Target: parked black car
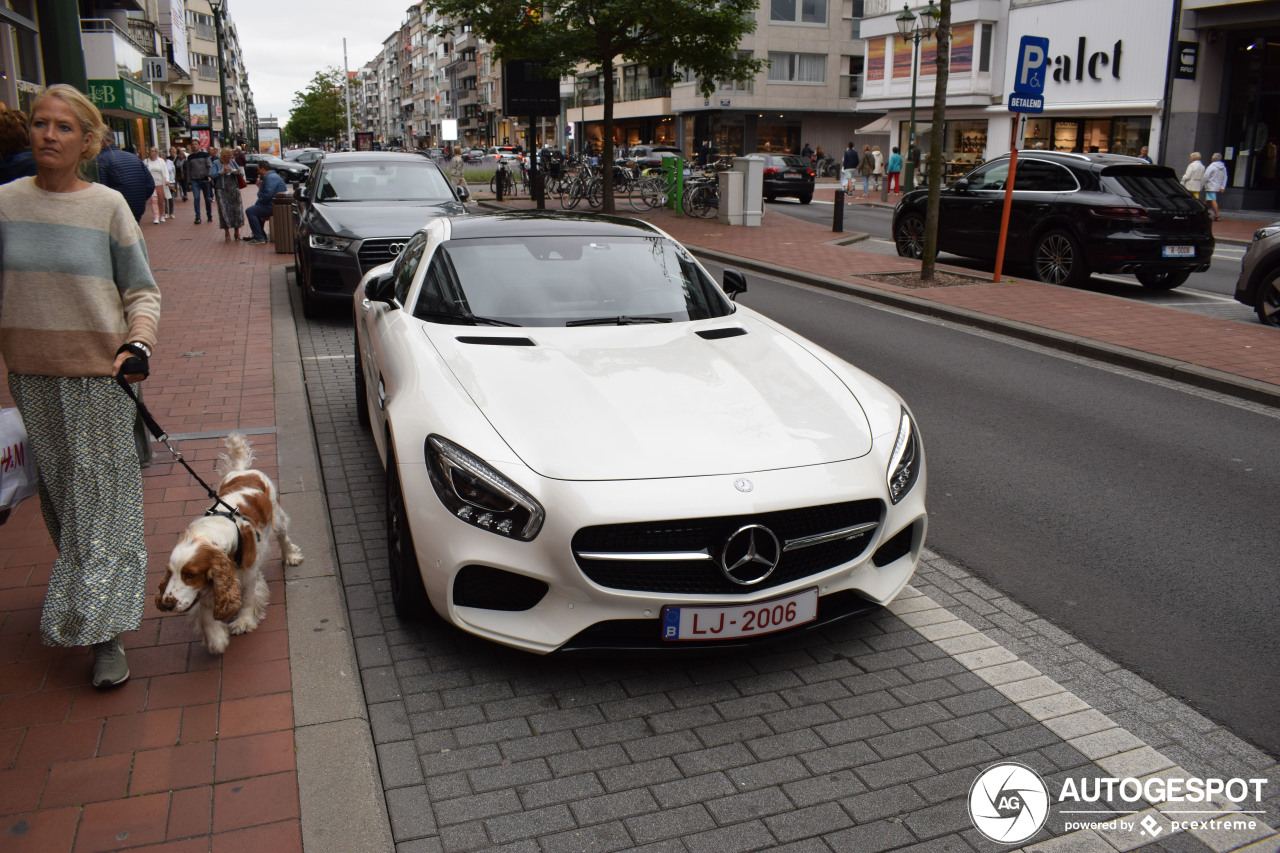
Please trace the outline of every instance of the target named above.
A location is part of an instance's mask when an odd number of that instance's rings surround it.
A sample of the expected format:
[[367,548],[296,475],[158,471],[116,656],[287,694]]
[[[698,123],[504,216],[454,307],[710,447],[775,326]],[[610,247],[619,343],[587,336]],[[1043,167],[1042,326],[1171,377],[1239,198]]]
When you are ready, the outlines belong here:
[[1261,323],[1280,328],[1280,221],[1257,230],[1242,260],[1242,267],[1235,291],[1235,299],[1255,309]]
[[[1067,153],[1036,150],[1018,153],[1005,257],[1010,265],[1026,263],[1041,282],[1078,286],[1094,273],[1132,273],[1146,287],[1169,290],[1183,284],[1192,273],[1209,269],[1215,243],[1206,206],[1187,192],[1172,169],[1123,155]],[[942,190],[937,236],[938,250],[968,257],[995,259],[1010,161],[1007,154],[989,161]],[[908,192],[895,208],[892,230],[899,256],[919,258],[923,250],[928,189]]]
[[809,204],[813,196],[815,184],[815,171],[807,158],[799,155],[784,155],[768,153],[756,153],[748,156],[764,159],[763,193],[765,200],[772,201],[780,197],[790,197],[797,198],[801,204]]
[[265,161],[270,162],[274,168],[287,183],[296,184],[306,181],[310,175],[311,170],[308,166],[297,160],[285,160],[279,157],[267,154],[250,153],[246,155],[245,178],[250,183],[256,183],[258,175],[258,163]]
[[365,271],[393,259],[414,232],[431,218],[466,213],[467,188],[453,186],[438,163],[413,152],[347,152],[325,154],[308,183],[296,195],[297,230],[295,243],[296,279],[301,288],[304,315],[314,317],[321,302],[347,302]]

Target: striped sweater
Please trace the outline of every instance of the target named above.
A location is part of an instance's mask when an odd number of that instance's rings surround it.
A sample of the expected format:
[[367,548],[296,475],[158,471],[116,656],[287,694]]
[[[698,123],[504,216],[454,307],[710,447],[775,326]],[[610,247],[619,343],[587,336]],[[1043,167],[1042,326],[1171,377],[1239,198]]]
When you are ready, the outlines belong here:
[[74,193],[56,193],[40,190],[30,176],[0,187],[0,352],[9,371],[20,374],[55,376],[110,376],[118,348],[125,342],[140,342],[155,349],[161,296],[150,270],[143,235],[124,198],[116,191],[97,183]]

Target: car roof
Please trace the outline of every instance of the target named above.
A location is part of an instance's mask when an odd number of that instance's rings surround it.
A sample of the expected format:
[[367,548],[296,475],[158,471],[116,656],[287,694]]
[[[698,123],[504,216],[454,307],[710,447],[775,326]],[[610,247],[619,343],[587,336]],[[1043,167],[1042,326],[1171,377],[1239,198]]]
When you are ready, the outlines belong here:
[[516,211],[485,214],[470,214],[452,217],[447,220],[450,239],[470,239],[500,237],[584,236],[651,237],[662,233],[653,226],[638,220],[598,214],[528,211]]
[[[1059,152],[1040,149],[1028,149],[1017,152],[1019,159],[1030,158],[1079,167],[1095,165],[1101,168],[1114,165],[1137,166],[1156,166],[1138,157],[1118,154],[1104,153]],[[1008,159],[1008,153],[992,158],[992,160]]]
[[385,163],[402,162],[422,163],[424,159],[420,154],[412,152],[368,151],[348,151],[346,152],[330,152],[325,154],[323,160],[326,165],[339,165],[349,163],[372,163],[381,162]]

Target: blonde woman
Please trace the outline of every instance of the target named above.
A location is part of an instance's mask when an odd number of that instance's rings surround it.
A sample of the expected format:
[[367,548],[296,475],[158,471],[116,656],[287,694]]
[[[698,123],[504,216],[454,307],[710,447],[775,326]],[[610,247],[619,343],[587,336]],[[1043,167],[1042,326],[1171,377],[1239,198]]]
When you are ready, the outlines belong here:
[[155,190],[151,198],[151,202],[153,213],[153,224],[159,224],[167,220],[167,201],[169,197],[169,175],[167,162],[159,157],[158,149],[154,146],[149,149],[148,157],[144,162],[155,183]]
[[38,477],[41,512],[58,555],[51,572],[40,621],[41,642],[54,647],[92,646],[94,657],[92,682],[97,688],[117,685],[129,678],[121,634],[141,627],[147,566],[142,479],[134,439],[135,406],[117,384],[116,376],[138,383],[147,377],[160,314],[160,294],[151,273],[141,228],[121,193],[104,185],[86,181],[84,167],[96,158],[107,128],[97,108],[74,87],[57,83],[37,96],[31,106],[30,135],[38,174],[0,186],[0,294],[4,308],[0,326],[0,350],[9,371],[8,383],[27,430]]
[[885,158],[879,146],[875,145],[872,149],[872,153],[874,162],[873,178],[874,182],[874,188],[877,192],[880,191],[885,174]]
[[218,158],[218,168],[212,179],[220,226],[224,231],[224,242],[231,242],[233,229],[235,241],[241,240],[240,229],[245,225],[245,217],[241,192],[240,181],[243,172],[234,158],[234,151],[227,146],[220,150]]

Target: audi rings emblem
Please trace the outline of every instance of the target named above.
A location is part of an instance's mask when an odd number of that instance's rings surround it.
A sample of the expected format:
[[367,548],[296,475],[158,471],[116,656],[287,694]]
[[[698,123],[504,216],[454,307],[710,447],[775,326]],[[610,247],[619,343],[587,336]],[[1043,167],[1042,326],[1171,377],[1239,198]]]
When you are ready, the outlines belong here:
[[754,487],[752,481],[744,477],[742,477],[735,479],[734,486],[737,490],[744,493],[748,493],[752,491]]
[[737,585],[749,586],[761,583],[775,571],[782,554],[782,547],[774,533],[762,525],[750,524],[739,528],[727,540],[721,554],[720,565],[725,577]]
[[402,242],[395,242],[388,245],[388,251],[390,255],[394,257],[399,255],[404,249],[406,244]]

